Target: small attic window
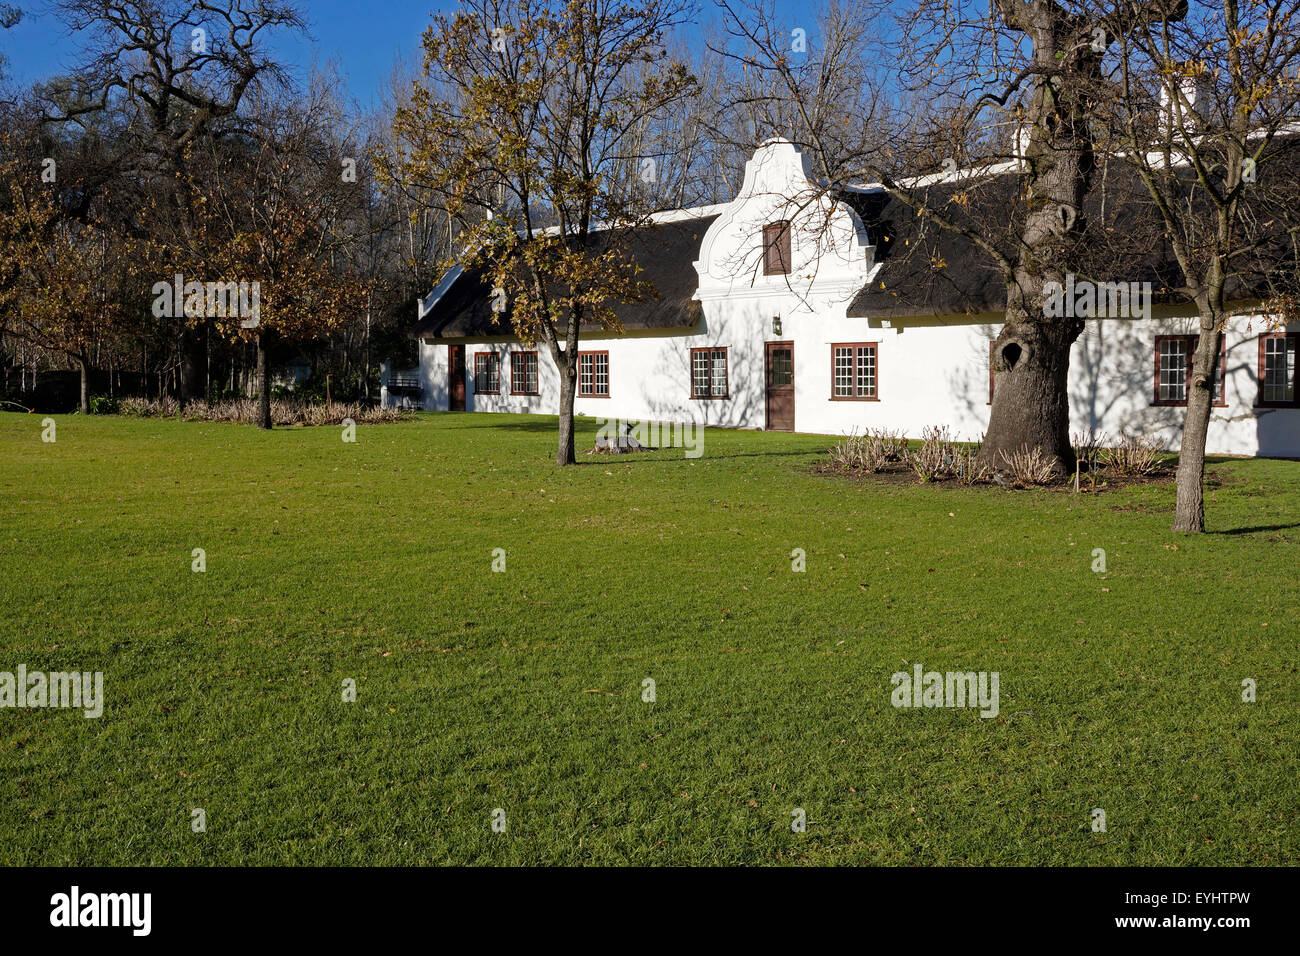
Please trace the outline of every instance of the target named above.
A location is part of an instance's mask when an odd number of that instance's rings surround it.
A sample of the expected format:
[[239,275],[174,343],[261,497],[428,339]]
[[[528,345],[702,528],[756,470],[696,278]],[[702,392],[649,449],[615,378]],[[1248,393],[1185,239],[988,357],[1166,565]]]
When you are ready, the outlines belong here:
[[789,221],[779,221],[763,227],[764,275],[785,275],[790,273],[791,251]]

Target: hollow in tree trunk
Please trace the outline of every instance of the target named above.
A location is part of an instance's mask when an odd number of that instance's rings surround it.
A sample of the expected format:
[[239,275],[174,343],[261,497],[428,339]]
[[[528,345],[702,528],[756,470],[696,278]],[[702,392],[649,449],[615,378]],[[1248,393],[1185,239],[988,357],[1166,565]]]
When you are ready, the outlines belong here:
[[269,334],[264,332],[256,336],[257,353],[256,376],[259,402],[257,424],[260,429],[272,429],[270,402],[270,387],[268,363]]
[[574,405],[577,380],[576,353],[572,357],[566,352],[560,370],[559,434],[556,464],[561,466],[575,464],[574,413]]
[[1217,368],[1220,351],[1221,332],[1215,330],[1213,320],[1202,318],[1202,327],[1193,356],[1187,391],[1187,405],[1178,461],[1175,516],[1172,531],[1199,533],[1205,530],[1203,484],[1208,428],[1216,388],[1215,381],[1223,371]]

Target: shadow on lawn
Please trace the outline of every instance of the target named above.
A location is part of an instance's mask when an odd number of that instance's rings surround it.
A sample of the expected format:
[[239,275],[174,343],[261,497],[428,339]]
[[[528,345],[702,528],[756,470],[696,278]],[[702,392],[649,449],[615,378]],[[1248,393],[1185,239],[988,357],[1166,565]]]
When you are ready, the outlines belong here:
[[1300,528],[1300,522],[1296,523],[1267,525],[1238,528],[1214,532],[1214,534],[1225,535],[1239,535],[1282,531]]
[[[817,449],[801,451],[739,452],[727,454],[706,454],[696,459],[689,459],[682,455],[675,455],[667,457],[646,457],[654,453],[609,454],[581,456],[577,464],[582,465],[606,465],[611,463],[622,464],[681,463],[696,462],[710,460],[757,457],[767,459],[781,457],[818,455],[824,453]],[[671,450],[666,448],[653,450],[657,452]]]
[[558,433],[558,423],[555,416],[550,416],[548,420],[539,416],[537,420],[503,420],[499,413],[468,412],[442,412],[431,413],[440,417],[454,417],[457,428],[487,428],[527,432],[549,431]]

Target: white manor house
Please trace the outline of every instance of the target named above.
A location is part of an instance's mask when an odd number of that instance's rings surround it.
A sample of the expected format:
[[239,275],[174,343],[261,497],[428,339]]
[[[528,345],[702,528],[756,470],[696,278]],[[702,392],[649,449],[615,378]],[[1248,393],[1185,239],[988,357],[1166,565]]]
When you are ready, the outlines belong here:
[[[914,242],[917,218],[877,187],[858,187],[831,195],[817,190],[805,158],[791,142],[765,142],[748,161],[740,194],[730,203],[661,213],[638,236],[634,254],[661,298],[617,308],[623,333],[583,329],[575,414],[605,419],[672,422],[837,435],[885,427],[915,438],[925,426],[947,425],[958,439],[977,440],[986,428],[991,398],[990,347],[1000,328],[1004,287],[990,269],[955,249],[952,237],[936,240],[951,258],[945,271],[919,267],[895,251]],[[522,346],[482,281],[457,268],[418,304],[419,368],[405,372],[384,371],[383,402],[432,410],[557,413],[559,376],[546,346]],[[1071,431],[1159,436],[1172,451],[1178,447],[1197,320],[1188,307],[1164,305],[1135,316],[1089,320],[1070,356]],[[1225,333],[1220,389],[1209,430],[1208,453],[1300,457],[1300,406],[1296,380],[1297,326],[1272,331],[1262,316],[1244,307]]]

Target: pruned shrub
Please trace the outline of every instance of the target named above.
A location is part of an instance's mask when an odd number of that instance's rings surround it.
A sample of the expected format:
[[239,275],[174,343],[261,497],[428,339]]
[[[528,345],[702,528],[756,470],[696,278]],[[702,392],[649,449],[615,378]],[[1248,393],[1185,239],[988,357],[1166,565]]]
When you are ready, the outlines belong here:
[[1120,439],[1119,443],[1102,451],[1101,459],[1108,471],[1118,476],[1131,477],[1150,475],[1158,469],[1162,453],[1162,445],[1158,438],[1140,436],[1125,436]]
[[859,456],[860,437],[854,435],[849,435],[839,441],[829,449],[828,455],[832,464],[841,469],[850,469],[855,467]]
[[966,485],[972,485],[991,480],[993,471],[990,467],[979,463],[978,459],[981,448],[981,443],[977,443],[959,450],[955,468],[956,476],[959,482]]
[[883,470],[888,463],[902,461],[907,455],[907,444],[904,436],[885,430],[868,430],[861,435],[849,435],[836,444],[829,452],[832,464],[842,469],[863,470],[873,473]]
[[930,426],[922,430],[920,446],[912,452],[908,460],[921,482],[931,482],[943,477],[955,475],[960,450],[954,442],[947,426]]
[[869,429],[861,435],[854,434],[844,438],[828,451],[832,466],[839,469],[879,473],[904,474],[910,469],[921,482],[928,483],[946,479],[954,479],[963,484],[970,485],[993,480],[993,469],[978,463],[982,442],[966,443],[957,441],[947,426],[932,426],[922,429],[919,441],[912,448],[902,432]]
[[1087,431],[1073,433],[1071,438],[1073,449],[1077,460],[1080,464],[1081,469],[1093,470],[1099,459],[1100,451],[1105,443],[1105,434],[1088,429]]
[[177,414],[179,406],[176,400],[168,395],[160,399],[154,399],[138,397],[127,397],[122,399],[119,405],[119,412],[123,415],[139,417],[165,417]]
[[1037,446],[1030,448],[1026,446],[1014,451],[1009,455],[1005,452],[1000,453],[1006,468],[1006,481],[1013,487],[1024,488],[1051,484],[1058,476],[1054,459],[1046,454]]
[[896,432],[882,429],[873,433],[873,439],[877,445],[877,453],[888,462],[903,462],[908,458],[909,452],[907,440],[901,431]]

